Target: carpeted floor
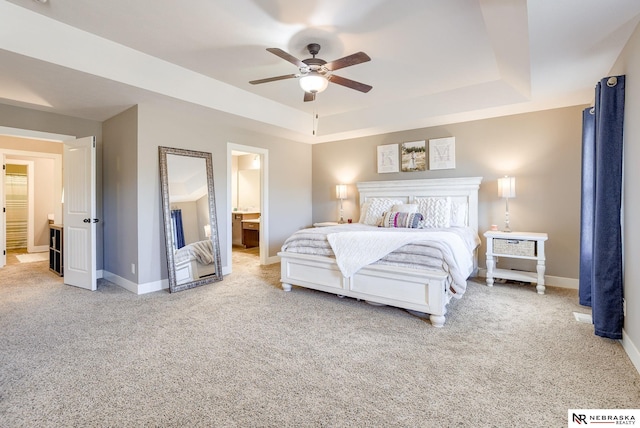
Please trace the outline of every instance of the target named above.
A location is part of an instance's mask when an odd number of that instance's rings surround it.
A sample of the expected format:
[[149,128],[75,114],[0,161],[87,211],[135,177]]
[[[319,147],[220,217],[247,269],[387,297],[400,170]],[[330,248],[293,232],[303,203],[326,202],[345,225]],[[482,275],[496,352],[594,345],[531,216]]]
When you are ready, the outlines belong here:
[[249,262],[251,254],[234,252],[234,272],[221,282],[175,294],[160,292],[137,296],[103,280],[95,293],[67,286],[50,271],[46,262],[7,266],[0,271],[0,427],[251,427],[255,426],[328,427],[355,426],[381,427],[528,426],[566,426],[568,408],[640,408],[640,377],[618,342],[594,337],[592,325],[576,322],[572,312],[584,312],[574,291],[548,287],[546,296],[537,295],[533,286],[499,285],[490,288],[472,280],[463,299],[452,303],[445,328],[437,329],[421,318],[395,308],[371,306],[363,302],[295,287],[289,294],[279,288],[279,265],[261,266]]

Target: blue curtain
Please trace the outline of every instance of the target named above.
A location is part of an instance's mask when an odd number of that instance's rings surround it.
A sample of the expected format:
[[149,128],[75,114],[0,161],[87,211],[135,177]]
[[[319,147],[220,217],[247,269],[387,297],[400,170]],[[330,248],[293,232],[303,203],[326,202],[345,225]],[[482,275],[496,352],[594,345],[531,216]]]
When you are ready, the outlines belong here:
[[625,76],[603,78],[596,86],[595,107],[583,111],[583,136],[581,229],[579,294],[580,304],[592,307],[592,316],[596,335],[613,339],[622,339],[623,318],[622,239],[621,218],[623,138],[625,83]]
[[174,234],[174,242],[177,249],[184,247],[185,243],[181,210],[177,209],[175,210],[171,210],[171,215],[172,227]]
[[595,108],[587,108],[583,112],[582,155],[581,203],[580,261],[579,286],[579,304],[586,306],[591,306],[593,256],[592,255],[593,251],[595,188]]

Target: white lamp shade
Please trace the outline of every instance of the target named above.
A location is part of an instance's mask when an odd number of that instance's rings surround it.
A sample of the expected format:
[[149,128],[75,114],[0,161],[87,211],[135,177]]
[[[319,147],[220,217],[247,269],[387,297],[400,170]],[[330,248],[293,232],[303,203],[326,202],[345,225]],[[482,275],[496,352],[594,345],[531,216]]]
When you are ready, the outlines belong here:
[[319,93],[323,91],[327,88],[329,82],[325,77],[315,72],[310,72],[308,75],[302,76],[299,80],[300,87],[306,92],[311,93]]
[[498,179],[498,193],[499,197],[504,198],[513,198],[516,196],[515,181],[515,177],[510,177],[506,176]]
[[339,199],[346,199],[347,197],[347,185],[343,184],[340,184],[336,185],[336,198]]
[[204,226],[205,236],[208,238],[212,237],[211,236],[211,228],[209,224],[205,225]]

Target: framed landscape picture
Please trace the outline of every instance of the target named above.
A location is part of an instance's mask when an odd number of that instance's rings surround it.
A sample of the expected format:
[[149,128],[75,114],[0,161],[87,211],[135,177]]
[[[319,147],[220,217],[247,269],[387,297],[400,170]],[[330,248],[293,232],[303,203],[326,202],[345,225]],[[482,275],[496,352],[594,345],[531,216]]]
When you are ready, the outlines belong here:
[[402,144],[402,172],[422,171],[426,171],[426,143],[423,139],[422,141],[406,142]]
[[378,173],[388,173],[399,172],[399,144],[390,144],[388,145],[382,145],[377,147],[377,167]]
[[429,170],[450,169],[455,169],[455,137],[448,137],[444,138],[434,139],[429,140]]

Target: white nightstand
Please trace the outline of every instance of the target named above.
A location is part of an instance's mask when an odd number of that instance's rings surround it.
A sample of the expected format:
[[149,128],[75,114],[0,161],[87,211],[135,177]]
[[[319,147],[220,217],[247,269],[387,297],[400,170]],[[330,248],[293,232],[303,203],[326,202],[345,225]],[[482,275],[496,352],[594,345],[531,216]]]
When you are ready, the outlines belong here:
[[[488,286],[493,286],[494,282],[494,278],[500,278],[528,282],[536,282],[536,287],[538,294],[544,294],[545,288],[544,282],[545,264],[545,257],[544,244],[548,237],[546,233],[517,232],[488,231],[483,234],[487,240],[487,247],[486,258],[487,274],[486,281]],[[496,268],[496,257],[537,260],[536,272],[502,269]]]

